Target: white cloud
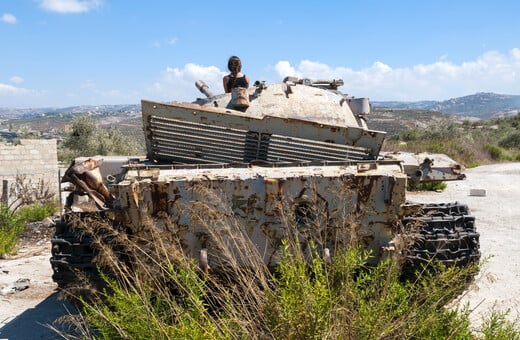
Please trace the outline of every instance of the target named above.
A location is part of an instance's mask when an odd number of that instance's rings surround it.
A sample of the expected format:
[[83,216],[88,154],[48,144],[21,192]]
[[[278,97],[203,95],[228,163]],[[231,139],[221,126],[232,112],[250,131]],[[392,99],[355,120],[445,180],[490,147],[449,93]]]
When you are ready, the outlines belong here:
[[392,69],[390,66],[383,63],[379,61],[376,61],[373,65],[372,67],[375,71],[383,74],[388,73],[389,73],[393,70]]
[[158,48],[162,47],[164,45],[174,45],[180,40],[176,37],[172,37],[172,38],[161,40],[157,40],[152,43],[152,46]]
[[213,93],[218,94],[223,92],[222,83],[222,77],[227,73],[214,66],[204,66],[188,63],[182,68],[177,68],[167,67],[162,71],[158,80],[153,84],[148,87],[148,92],[155,97],[160,97],[156,100],[170,101],[174,100],[179,101],[191,101],[198,97],[204,97],[195,86],[196,80],[203,80],[208,86]]
[[[331,66],[317,61],[303,60],[294,65],[284,59],[275,64],[272,79],[258,79],[277,83],[287,76],[315,79],[343,79],[345,83],[341,90],[357,97],[368,97],[375,101],[390,100],[412,101],[423,100],[442,100],[472,94],[478,92],[492,92],[506,94],[520,94],[520,48],[515,48],[506,53],[491,51],[483,54],[474,59],[456,64],[450,61],[447,55],[441,56],[438,61],[428,64],[419,64],[407,67],[395,68],[383,61],[375,61],[368,67],[356,70],[345,66]],[[155,83],[148,86],[148,94],[157,100],[170,101],[190,101],[203,96],[194,86],[194,82],[199,79],[204,80],[215,94],[222,93],[222,77],[227,73],[214,66],[203,66],[192,64],[187,64],[182,67],[168,67],[163,70]]]
[[421,64],[413,66],[400,68],[394,68],[380,61],[376,61],[368,68],[357,70],[342,66],[334,67],[314,61],[304,60],[294,67],[288,61],[281,61],[276,64],[275,69],[281,79],[289,74],[312,79],[336,79],[341,78],[346,82],[342,90],[356,96],[368,96],[375,100],[442,100],[484,91],[508,94],[520,94],[520,48],[513,48],[508,54],[492,51],[486,53],[473,60],[456,64],[449,61],[446,55],[441,56],[439,61],[429,64]]
[[26,94],[31,91],[23,88],[16,87],[12,85],[0,83],[0,97],[2,96],[21,95]]
[[16,24],[17,20],[17,19],[13,14],[9,13],[5,13],[0,17],[0,21],[11,24]]
[[24,79],[21,77],[17,76],[13,76],[9,79],[10,81],[10,82],[15,84],[19,84],[24,82]]
[[[343,79],[345,83],[341,90],[357,97],[369,97],[372,101],[393,100],[411,101],[422,100],[443,100],[485,91],[506,94],[520,94],[520,48],[515,48],[505,53],[490,51],[470,60],[459,63],[451,62],[447,56],[442,56],[434,63],[412,65],[405,67],[394,67],[383,60],[375,61],[367,68],[355,69],[345,66],[332,66],[317,61],[303,60],[293,65],[284,59],[267,69],[267,76],[263,78],[256,78],[254,69],[248,72],[252,83],[256,80],[264,80],[268,83],[279,82],[287,76],[316,79]],[[93,80],[86,80],[78,87],[64,98],[63,92],[50,92],[22,88],[16,85],[24,82],[21,77],[13,75],[8,82],[0,83],[0,102],[4,106],[55,106],[110,103],[134,103],[142,98],[164,101],[192,101],[199,97],[205,97],[196,88],[194,84],[199,79],[203,80],[214,94],[223,93],[222,78],[228,72],[216,66],[206,66],[189,63],[182,66],[165,67],[155,79],[147,85],[144,92],[138,88],[101,88]]]
[[62,13],[78,13],[87,12],[91,10],[95,9],[99,7],[103,4],[103,0],[38,0],[41,8],[48,11]]
[[288,61],[279,61],[275,66],[275,70],[278,74],[279,75],[285,78],[287,76],[292,76],[299,77],[302,75],[294,69],[290,64]]
[[[101,98],[109,98],[121,101],[118,103],[126,103],[135,101],[135,99],[119,90],[113,89],[100,89],[94,80],[85,80],[80,86],[81,92],[84,97],[88,93],[93,94],[96,99]],[[101,104],[104,100],[100,100]],[[110,101],[111,103],[114,101]]]

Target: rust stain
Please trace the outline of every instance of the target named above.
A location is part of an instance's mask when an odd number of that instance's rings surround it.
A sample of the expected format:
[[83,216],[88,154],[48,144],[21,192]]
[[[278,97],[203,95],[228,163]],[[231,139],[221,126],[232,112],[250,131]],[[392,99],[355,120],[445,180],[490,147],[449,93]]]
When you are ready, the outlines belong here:
[[160,183],[154,182],[156,183],[152,183],[151,191],[153,206],[153,214],[156,215],[160,212],[167,211],[168,202],[167,185],[164,183]]
[[240,211],[246,214],[247,214],[247,205],[248,199],[247,199],[242,195],[233,195],[231,202],[232,202],[232,210],[236,212]]
[[132,186],[132,196],[134,203],[137,208],[139,208],[139,199],[138,184],[136,183],[135,182]]

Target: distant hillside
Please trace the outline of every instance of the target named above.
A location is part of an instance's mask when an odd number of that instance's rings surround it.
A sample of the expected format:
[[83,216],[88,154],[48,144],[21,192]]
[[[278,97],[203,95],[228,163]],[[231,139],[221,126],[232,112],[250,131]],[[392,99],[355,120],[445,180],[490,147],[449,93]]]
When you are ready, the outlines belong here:
[[491,93],[477,93],[475,94],[443,101],[429,101],[407,102],[388,101],[372,102],[373,106],[394,108],[411,109],[431,110],[440,112],[468,117],[476,117],[482,119],[487,119],[500,117],[513,116],[520,112],[520,95],[506,95]]
[[74,115],[83,114],[101,114],[112,113],[135,112],[141,112],[141,106],[137,104],[121,104],[119,105],[100,105],[96,106],[88,105],[82,105],[69,107],[55,108],[57,107],[43,108],[30,108],[26,109],[6,108],[0,107],[0,118],[27,118],[47,115],[66,114]]
[[430,110],[424,110],[415,108],[411,109],[387,107],[380,107],[376,106],[372,108],[371,112],[366,118],[368,127],[373,130],[386,131],[389,136],[396,135],[401,131],[405,129],[422,128],[427,128],[430,126],[436,126],[448,122],[462,121],[459,116],[445,114],[438,111]]
[[123,105],[75,106],[63,108],[44,108],[16,109],[0,108],[0,138],[11,140],[15,138],[31,138],[38,136],[45,138],[55,138],[60,139],[70,127],[71,122],[77,117],[86,116],[92,117],[96,122],[99,127],[116,127],[121,130],[130,135],[136,134],[142,136],[141,105],[131,104]]
[[[373,101],[372,106],[377,107],[432,111],[436,111],[452,115],[456,115],[464,117],[475,117],[481,119],[488,119],[502,117],[513,116],[520,112],[520,95],[507,95],[483,92],[462,97],[454,98],[443,101],[422,101],[412,102],[390,101]],[[127,104],[125,105],[106,105],[92,106],[84,105],[61,108],[40,108],[22,109],[4,108],[0,107],[0,118],[8,119],[19,118],[26,118],[57,114],[70,114],[74,115],[83,114],[97,115],[102,114],[137,113],[142,109],[139,104]]]

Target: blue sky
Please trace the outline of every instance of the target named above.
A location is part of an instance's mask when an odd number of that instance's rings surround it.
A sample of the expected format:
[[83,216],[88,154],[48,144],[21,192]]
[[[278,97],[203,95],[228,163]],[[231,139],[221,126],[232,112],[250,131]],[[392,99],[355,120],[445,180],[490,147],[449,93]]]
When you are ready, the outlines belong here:
[[221,78],[227,73],[227,59],[232,55],[241,56],[244,71],[251,79],[278,82],[288,75],[317,79],[343,79],[345,83],[341,90],[357,97],[368,97],[372,100],[442,100],[482,92],[520,94],[520,1],[435,0],[429,1],[290,1],[238,1],[80,0],[0,0],[0,107],[61,107],[73,105],[127,104],[138,103],[143,98],[161,101],[190,101],[202,96],[194,86],[196,79],[203,79],[216,94],[222,92]]

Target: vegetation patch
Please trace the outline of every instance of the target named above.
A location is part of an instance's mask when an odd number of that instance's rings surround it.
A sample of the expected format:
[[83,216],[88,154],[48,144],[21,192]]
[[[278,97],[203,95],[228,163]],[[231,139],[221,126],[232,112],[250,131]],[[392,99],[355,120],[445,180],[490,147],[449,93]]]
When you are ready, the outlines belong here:
[[513,148],[520,149],[520,131],[515,131],[510,134],[507,135],[501,139],[498,143],[499,146],[505,148]]
[[40,221],[47,217],[54,215],[58,209],[58,204],[55,198],[55,194],[49,190],[49,185],[43,181],[34,182],[19,174],[12,185],[8,189],[10,197],[17,197],[8,205],[4,204],[0,204],[0,256],[6,254],[10,254],[16,251],[16,244],[27,223],[35,221]]
[[412,191],[442,191],[447,188],[447,184],[444,182],[430,182],[418,183],[408,182],[407,190]]
[[[58,151],[58,159],[66,163],[71,163],[76,157],[85,157],[99,155],[138,155],[143,153],[143,149],[144,141],[142,141],[143,146],[139,142],[142,138],[142,132],[124,134],[120,128],[111,127],[107,128],[99,128],[94,118],[88,116],[76,117],[72,122],[72,130],[65,138]],[[140,138],[131,138],[131,136],[139,136]]]
[[5,204],[0,204],[0,256],[7,254],[11,254],[14,250],[20,234],[21,234],[24,228],[24,223],[20,216],[12,211]]
[[496,145],[487,144],[483,147],[488,153],[491,159],[495,161],[502,161],[511,160],[511,158],[504,149]]
[[401,129],[388,136],[383,149],[389,151],[397,150],[417,153],[421,152],[444,153],[467,167],[473,167],[494,162],[518,160],[518,155],[520,151],[520,113],[513,117],[501,118],[484,121],[469,122],[471,121],[458,122],[451,120],[442,120],[426,127],[416,127]]
[[27,206],[21,207],[17,213],[24,223],[30,222],[41,221],[47,217],[52,216],[58,211],[58,203],[53,200],[47,202],[41,203],[35,203],[31,205]]
[[[268,268],[257,248],[245,233],[246,228],[220,210],[216,211],[206,202],[197,202],[198,210],[205,214],[192,217],[210,246],[210,268],[205,268],[200,261],[187,254],[187,250],[176,233],[179,229],[174,219],[166,218],[159,223],[150,217],[133,236],[102,220],[93,219],[77,221],[74,226],[79,232],[94,236],[99,255],[96,261],[108,274],[102,276],[107,288],[81,300],[84,316],[67,320],[75,325],[75,333],[81,337],[140,339],[202,338],[207,339],[456,339],[485,338],[481,333],[475,334],[470,326],[468,308],[447,308],[468,285],[468,279],[479,269],[475,265],[463,268],[442,266],[430,263],[426,269],[417,271],[412,278],[403,278],[400,270],[403,259],[400,251],[376,265],[370,264],[371,253],[362,248],[354,219],[348,216],[337,225],[338,244],[344,244],[331,257],[325,256],[319,238],[309,243],[298,231],[302,226],[286,225],[287,232],[280,245],[279,262],[275,268]],[[495,334],[512,338],[519,337],[520,331],[516,325],[497,322],[497,313],[482,328],[489,329],[492,321]],[[284,221],[293,220],[282,213]],[[499,339],[493,337],[486,334],[485,339]],[[68,292],[75,295],[73,287]]]

